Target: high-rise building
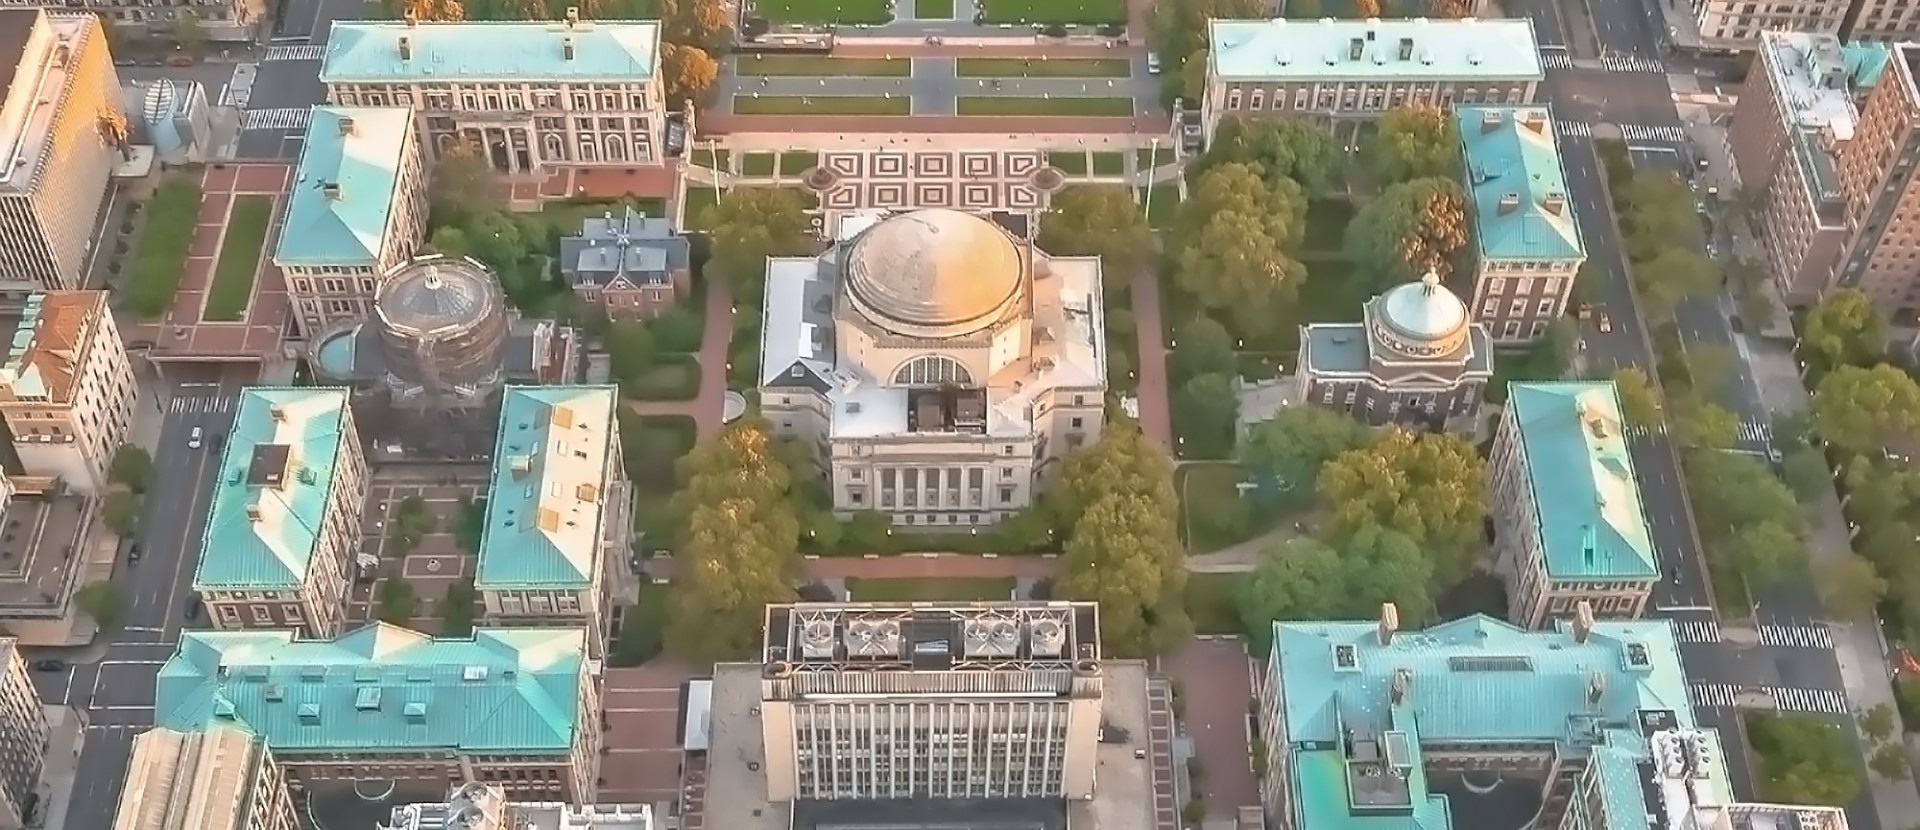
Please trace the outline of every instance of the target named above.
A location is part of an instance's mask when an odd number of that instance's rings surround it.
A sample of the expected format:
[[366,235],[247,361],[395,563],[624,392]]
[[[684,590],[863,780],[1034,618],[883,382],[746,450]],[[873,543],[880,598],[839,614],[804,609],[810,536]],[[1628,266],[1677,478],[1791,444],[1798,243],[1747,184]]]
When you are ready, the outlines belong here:
[[516,800],[590,802],[601,761],[600,695],[597,662],[586,657],[584,628],[478,629],[468,636],[436,638],[381,622],[332,639],[297,639],[293,631],[186,631],[157,676],[155,695],[156,726],[192,734],[229,726],[259,737],[297,791],[323,782],[376,784],[445,787],[468,780],[496,785]]
[[1849,41],[1870,41],[1893,42],[1920,38],[1920,6],[1906,0],[1848,0],[1844,14],[1840,20],[1838,35]]
[[1472,307],[1476,318],[1499,344],[1511,346],[1539,340],[1552,322],[1564,315],[1576,275],[1586,255],[1567,186],[1550,109],[1545,107],[1463,106],[1454,110],[1461,142],[1474,242],[1477,248]]
[[284,774],[261,738],[235,728],[218,726],[201,731],[184,732],[166,728],[153,729],[136,736],[112,830],[295,830],[299,825]]
[[1731,792],[1720,732],[1697,726],[1670,621],[1594,621],[1585,604],[1550,630],[1530,631],[1478,614],[1416,631],[1400,631],[1395,607],[1388,603],[1377,621],[1275,622],[1273,646],[1256,689],[1267,771],[1259,785],[1270,826],[1284,830],[1349,826],[1465,827],[1486,814],[1461,814],[1457,808],[1488,793],[1490,780],[1502,787],[1538,786],[1539,811],[1530,826],[1563,830],[1646,828],[1650,830],[1733,830],[1755,826],[1846,830],[1845,812],[1835,808],[1737,802]]
[[1757,236],[1779,290],[1790,303],[1813,303],[1831,284],[1841,257],[1853,238],[1847,195],[1840,177],[1840,155],[1854,139],[1861,118],[1855,100],[1884,75],[1889,53],[1884,46],[1846,46],[1833,36],[1795,32],[1765,32],[1759,36],[1756,56],[1735,109],[1728,141],[1744,190],[1754,198],[1753,222],[1765,231]]
[[1205,84],[1199,105],[1206,140],[1210,141],[1221,119],[1229,115],[1290,116],[1319,119],[1374,118],[1393,108],[1419,102],[1445,108],[1458,104],[1520,105],[1530,103],[1545,73],[1532,22],[1524,18],[1493,20],[1211,20]]
[[1584,602],[1600,617],[1633,619],[1642,616],[1660,570],[1626,438],[1620,405],[1612,382],[1515,383],[1509,385],[1507,411],[1498,429],[1488,467],[1490,513],[1496,530],[1497,570],[1506,583],[1510,620],[1538,629],[1569,615]]
[[287,388],[254,387],[242,390],[232,428],[225,440],[204,534],[200,542],[193,588],[209,609],[213,624],[220,629],[296,629],[310,636],[329,637],[340,632],[360,538],[369,473],[345,389],[311,387]]
[[1172,780],[1152,773],[1172,749],[1147,729],[1166,710],[1150,707],[1145,667],[1140,661],[1110,660],[1100,651],[1096,604],[1075,602],[855,603],[780,604],[767,608],[761,661],[718,665],[706,704],[706,792],[703,825],[741,830],[789,830],[836,826],[990,826],[1032,828],[1125,826],[1153,814],[1174,821],[1176,806],[1154,795]]
[[620,395],[614,386],[510,386],[504,391],[474,583],[484,605],[485,624],[498,626],[571,625],[587,628],[590,657],[604,654],[614,605],[635,591],[624,555],[632,537],[632,498],[622,459],[618,412]]
[[6,92],[0,107],[0,147],[7,148],[0,162],[0,302],[19,303],[32,291],[83,288],[94,244],[101,235],[101,212],[114,167],[120,159],[113,132],[126,124],[120,87],[99,18],[92,13],[0,8],[0,85]]
[[59,477],[74,492],[96,494],[105,489],[113,456],[128,439],[137,393],[136,377],[103,291],[53,291],[29,293],[0,361],[0,413],[12,434],[14,450],[27,474]]
[[1848,223],[1854,231],[1838,258],[1836,284],[1859,289],[1896,319],[1920,310],[1920,261],[1913,257],[1920,249],[1920,187],[1916,187],[1916,161],[1920,159],[1920,88],[1915,85],[1920,72],[1920,44],[1902,44],[1892,47],[1892,57],[1862,103],[1853,139],[1845,143],[1838,154],[1838,176],[1847,206]]
[[[84,9],[101,17],[103,21],[130,36],[151,35],[170,37],[190,17],[209,41],[249,41],[256,33],[255,28],[264,18],[268,5],[266,0],[188,0],[179,4],[157,5],[137,0],[78,0],[62,5],[67,9]],[[0,0],[0,6],[31,7],[45,5],[29,0]]]
[[313,107],[272,262],[282,270],[301,334],[313,338],[320,329],[339,320],[364,320],[371,315],[379,280],[414,255],[423,237],[428,208],[427,182],[413,110],[408,107]]
[[0,828],[15,830],[28,825],[38,801],[42,772],[50,741],[50,726],[35,685],[14,637],[0,638]]
[[653,21],[585,21],[572,10],[565,21],[501,22],[335,21],[320,74],[329,103],[348,106],[411,106],[428,153],[435,158],[457,143],[468,143],[498,170],[518,174],[550,172],[557,168],[661,166],[664,162],[664,101],[658,77],[660,51],[659,24]]

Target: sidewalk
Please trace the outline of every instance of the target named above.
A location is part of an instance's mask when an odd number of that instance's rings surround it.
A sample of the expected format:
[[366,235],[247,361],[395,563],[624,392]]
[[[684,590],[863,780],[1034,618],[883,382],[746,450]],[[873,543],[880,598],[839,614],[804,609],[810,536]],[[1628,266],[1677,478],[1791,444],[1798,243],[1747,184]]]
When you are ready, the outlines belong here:
[[[1828,622],[1834,634],[1834,653],[1849,701],[1857,712],[1883,705],[1895,710],[1896,725],[1900,721],[1887,666],[1885,647],[1876,626],[1839,620]],[[1763,400],[1771,411],[1782,414],[1804,412],[1808,402],[1791,353],[1769,343],[1751,348],[1750,363]],[[1839,500],[1831,488],[1826,488],[1807,508],[1812,530],[1810,545],[1811,570],[1816,573],[1824,565],[1852,555],[1849,533]],[[1884,828],[1908,827],[1920,813],[1920,791],[1912,780],[1889,781],[1869,773],[1869,788]],[[1911,759],[1920,763],[1920,756],[1910,751]],[[1904,734],[1904,726],[1896,726],[1895,734]]]
[[87,722],[85,714],[68,706],[44,705],[43,710],[49,723],[49,742],[45,753],[39,789],[40,804],[45,805],[39,826],[43,830],[62,830],[65,826],[76,779],[77,765],[85,740]]

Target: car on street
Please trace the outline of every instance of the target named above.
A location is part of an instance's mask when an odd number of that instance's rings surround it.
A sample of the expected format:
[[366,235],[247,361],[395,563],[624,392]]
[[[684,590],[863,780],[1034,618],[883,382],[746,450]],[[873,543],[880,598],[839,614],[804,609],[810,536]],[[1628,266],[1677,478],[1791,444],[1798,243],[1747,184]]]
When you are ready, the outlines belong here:
[[1160,58],[1157,53],[1149,52],[1146,58],[1147,71],[1153,75],[1159,75],[1163,70],[1162,63]]
[[57,672],[67,670],[68,664],[63,660],[52,658],[42,658],[31,661],[30,666],[34,671],[45,672]]
[[141,559],[142,555],[141,547],[137,543],[130,546],[127,555],[127,561],[129,565],[137,565]]
[[195,425],[190,431],[188,438],[188,445],[189,449],[199,449],[203,446],[204,432],[203,427]]
[[1588,303],[1582,303],[1578,308],[1578,318],[1584,321],[1590,319],[1592,315],[1592,306]]
[[1597,328],[1602,333],[1610,333],[1612,329],[1610,318],[1606,313],[1601,313],[1597,315]]

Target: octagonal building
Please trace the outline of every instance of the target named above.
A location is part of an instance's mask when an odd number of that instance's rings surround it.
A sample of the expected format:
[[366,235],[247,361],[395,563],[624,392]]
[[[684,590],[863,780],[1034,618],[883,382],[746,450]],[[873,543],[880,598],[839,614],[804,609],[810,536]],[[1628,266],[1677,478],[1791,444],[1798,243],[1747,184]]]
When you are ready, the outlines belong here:
[[770,259],[766,280],[760,379],[762,410],[778,431],[812,446],[839,515],[880,510],[898,525],[949,529],[992,524],[1030,505],[1048,474],[1067,451],[1098,439],[1104,420],[1106,348],[1099,259],[1091,257],[1052,257],[990,219],[950,209],[843,218],[840,240],[819,257]]

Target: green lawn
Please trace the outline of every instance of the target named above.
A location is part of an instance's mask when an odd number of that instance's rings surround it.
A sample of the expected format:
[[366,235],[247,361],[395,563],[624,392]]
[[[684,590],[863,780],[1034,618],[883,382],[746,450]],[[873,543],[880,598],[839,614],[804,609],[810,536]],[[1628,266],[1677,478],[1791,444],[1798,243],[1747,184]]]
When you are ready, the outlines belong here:
[[774,176],[776,168],[781,176],[797,176],[818,164],[818,154],[810,151],[789,151],[782,153],[767,151],[745,152],[740,159],[741,165],[739,173],[749,176]]
[[775,170],[777,158],[776,154],[769,152],[747,152],[742,155],[739,173],[748,176],[772,176]]
[[665,200],[657,198],[631,198],[621,201],[558,201],[546,202],[541,205],[539,213],[548,226],[566,236],[574,235],[580,232],[582,221],[591,216],[600,216],[610,212],[619,215],[628,204],[644,216],[659,218],[665,216]]
[[1169,147],[1160,147],[1156,148],[1143,148],[1136,151],[1136,164],[1139,169],[1144,170],[1172,163],[1175,159],[1175,154],[1173,149]]
[[903,579],[848,579],[848,592],[853,601],[868,602],[955,601],[982,600],[1008,600],[1016,585],[1013,578],[945,578]]
[[250,303],[256,274],[273,216],[276,198],[264,195],[242,195],[234,198],[220,252],[206,299],[203,317],[206,321],[229,322],[241,320]]
[[893,18],[888,10],[886,0],[755,0],[751,7],[753,11],[763,16],[771,23],[813,23],[876,24],[888,22]]
[[1048,163],[1065,174],[1074,175],[1118,176],[1124,174],[1125,154],[1115,152],[1096,152],[1056,151],[1048,154]]
[[1150,192],[1146,187],[1136,188],[1136,198],[1146,212],[1151,227],[1164,231],[1172,227],[1181,201],[1177,182],[1155,182]]
[[1248,577],[1244,573],[1189,573],[1185,594],[1185,606],[1197,634],[1242,634],[1244,629],[1236,607],[1236,587]]
[[655,356],[653,365],[642,375],[624,386],[622,391],[628,397],[639,400],[675,401],[692,399],[697,396],[700,384],[700,366],[691,355],[663,353]]
[[692,449],[697,435],[697,427],[693,419],[686,416],[646,416],[636,415],[623,408],[621,419],[621,443],[624,464],[629,478],[640,490],[655,494],[669,494],[675,489],[674,464]]
[[202,195],[196,175],[173,175],[161,183],[145,207],[145,223],[137,241],[128,293],[129,306],[143,320],[159,319],[168,311],[178,290],[193,238]]
[[1049,165],[1068,175],[1086,175],[1088,168],[1088,153],[1072,151],[1057,151],[1048,153],[1047,160]]
[[1125,78],[1131,75],[1130,62],[1124,59],[1089,59],[973,58],[961,58],[956,61],[956,76],[964,78],[1009,78],[1032,77],[1082,78]]
[[1309,251],[1339,252],[1342,248],[1346,229],[1355,216],[1356,208],[1352,201],[1342,198],[1316,198],[1309,201],[1306,223],[1305,243]]
[[703,147],[689,147],[686,152],[687,162],[715,170],[730,171],[731,152],[726,149],[716,148],[710,151]]
[[949,20],[954,18],[955,13],[954,0],[914,0],[913,7],[913,18],[920,20]]
[[989,96],[962,96],[956,100],[956,113],[962,116],[1083,116],[1126,117],[1134,115],[1134,101],[1126,97],[1062,97],[1056,98]]
[[1117,24],[1126,22],[1126,0],[980,0],[980,7],[985,22],[994,24],[1007,23],[1019,24],[1032,23],[1082,24]]
[[717,188],[688,186],[686,190],[683,205],[684,224],[690,230],[705,230],[703,213],[718,203],[719,195]]
[[1092,174],[1099,176],[1118,176],[1125,174],[1125,154],[1117,152],[1094,152],[1092,156]]
[[733,101],[733,113],[737,115],[911,115],[911,99],[905,96],[889,98],[880,96],[834,95],[806,96],[762,96],[757,98],[745,95],[735,95]]
[[810,151],[789,151],[781,154],[779,165],[781,176],[797,176],[818,165],[819,161],[818,153]]
[[736,58],[736,74],[742,76],[805,77],[826,76],[907,77],[911,75],[912,61],[907,58],[842,58],[820,55],[743,55]]

